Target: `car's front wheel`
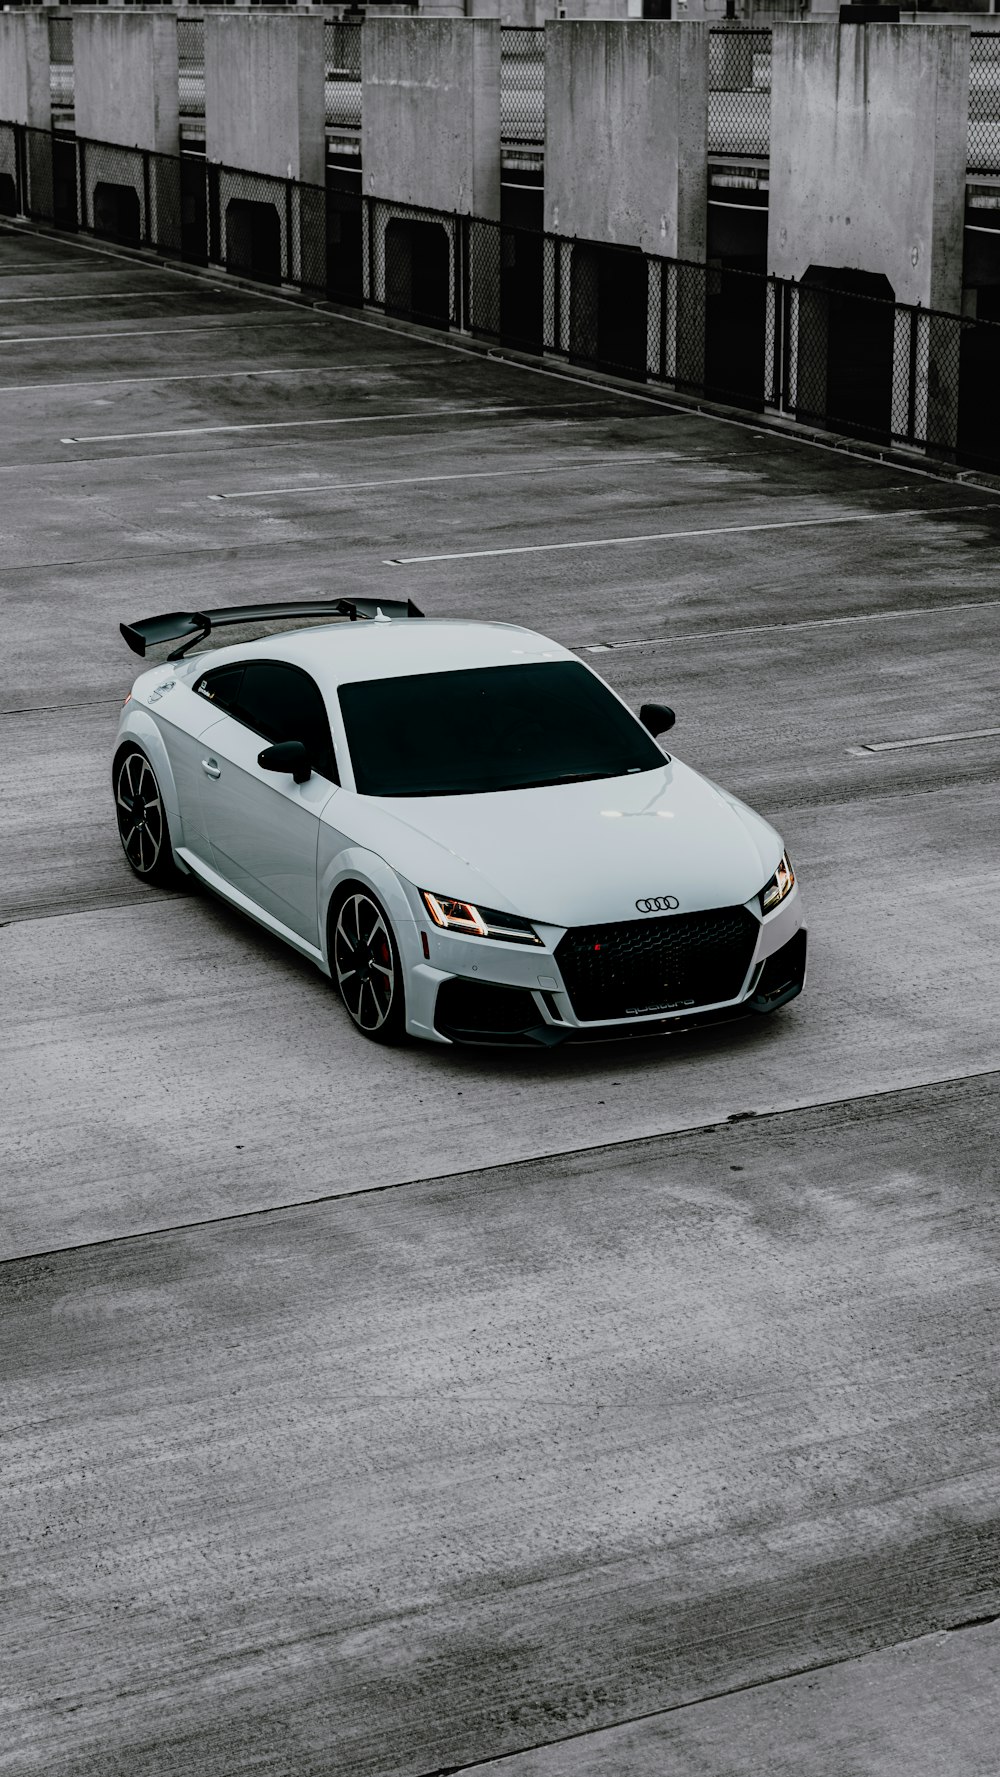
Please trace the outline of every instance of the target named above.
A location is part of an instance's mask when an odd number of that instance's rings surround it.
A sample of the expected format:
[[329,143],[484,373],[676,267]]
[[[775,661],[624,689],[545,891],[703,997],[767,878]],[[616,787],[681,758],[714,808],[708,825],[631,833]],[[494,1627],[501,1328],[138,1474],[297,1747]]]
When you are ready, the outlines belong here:
[[330,963],[332,976],[341,999],[356,1028],[365,1036],[380,1043],[399,1043],[405,1034],[405,998],[398,947],[386,912],[370,892],[355,885],[339,898],[331,917]]
[[134,873],[143,880],[157,886],[178,886],[182,875],[173,862],[168,825],[161,792],[153,769],[145,754],[138,747],[125,747],[117,756],[113,772],[113,781],[118,829],[125,856]]

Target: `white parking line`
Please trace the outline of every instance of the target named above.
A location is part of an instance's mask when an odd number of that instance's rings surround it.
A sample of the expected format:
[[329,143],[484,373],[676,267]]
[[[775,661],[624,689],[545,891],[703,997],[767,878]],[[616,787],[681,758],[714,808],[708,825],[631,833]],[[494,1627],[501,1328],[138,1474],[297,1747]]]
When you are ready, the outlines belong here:
[[468,407],[418,408],[402,412],[364,414],[331,418],[238,423],[113,434],[82,435],[60,438],[61,444],[84,444],[268,430],[334,427],[381,422],[504,413],[549,412],[555,407],[588,408],[608,405],[607,400],[574,402],[479,405]]
[[274,369],[219,371],[116,378],[98,378],[61,382],[50,382],[22,385],[0,385],[0,393],[13,393],[51,391],[182,382],[194,380],[229,380],[241,377],[277,377],[312,376],[324,371],[338,371],[363,372],[395,367],[399,364],[413,364],[414,360],[383,359],[369,364],[342,361],[330,364]]
[[[0,348],[28,345],[44,345],[89,340],[102,341],[125,338],[172,337],[196,333],[220,333],[245,329],[272,327],[290,328],[323,327],[326,323],[319,321],[296,322],[275,317],[266,311],[249,311],[249,317],[238,321],[210,322],[191,326],[151,329],[103,330],[57,335],[42,333],[25,336],[0,337]],[[261,314],[267,315],[267,319],[255,319],[251,317]]]
[[976,739],[1000,736],[1000,727],[992,727],[978,730],[925,736],[921,737],[877,743],[869,743],[847,748],[848,753],[855,756],[863,756],[898,750],[903,750]]
[[[580,470],[649,463],[666,460],[673,462],[704,461],[699,457],[679,457],[671,452],[664,451],[645,455],[586,458],[575,457],[517,469],[502,468],[485,471],[468,471],[352,482],[334,482],[211,494],[206,497],[214,501],[225,501],[318,493],[330,491],[336,492],[476,479],[493,479],[530,476],[562,470]],[[721,454],[730,456],[743,453],[729,452],[713,455],[712,462]]]
[[779,633],[818,628],[907,619],[919,616],[937,616],[955,611],[1000,607],[1000,598],[981,601],[958,602],[931,607],[916,607],[909,610],[894,610],[858,613],[825,619],[805,620],[704,631],[603,643],[580,645],[579,652],[614,652],[636,648],[671,645],[679,642],[709,640],[715,641],[758,634]]
[[[66,274],[66,264],[61,255],[58,260],[51,260],[35,262],[25,262],[10,264],[0,261],[0,279],[9,275],[28,274]],[[84,255],[79,254],[73,262],[74,268],[103,271],[103,267],[92,268],[85,265]]]
[[890,521],[940,512],[990,509],[981,502],[972,504],[933,508],[901,509],[895,512],[850,514],[834,517],[733,525],[599,539],[583,539],[551,543],[445,553],[415,557],[383,558],[383,565],[415,565],[446,561],[633,545],[706,536],[726,535]]
[[119,292],[94,292],[41,296],[37,295],[10,297],[0,296],[0,305],[8,306],[28,304],[79,302],[100,302],[135,299],[147,297],[179,298],[188,296],[189,292],[168,289],[160,288]]

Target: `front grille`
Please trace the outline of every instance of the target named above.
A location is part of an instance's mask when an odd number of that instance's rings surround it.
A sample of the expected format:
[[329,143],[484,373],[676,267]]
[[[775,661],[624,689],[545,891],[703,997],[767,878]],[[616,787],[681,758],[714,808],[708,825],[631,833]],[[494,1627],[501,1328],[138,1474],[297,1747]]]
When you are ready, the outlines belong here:
[[578,1019],[588,1021],[685,1010],[734,999],[744,985],[759,931],[759,922],[742,906],[705,912],[629,921],[606,926],[569,929],[554,952]]

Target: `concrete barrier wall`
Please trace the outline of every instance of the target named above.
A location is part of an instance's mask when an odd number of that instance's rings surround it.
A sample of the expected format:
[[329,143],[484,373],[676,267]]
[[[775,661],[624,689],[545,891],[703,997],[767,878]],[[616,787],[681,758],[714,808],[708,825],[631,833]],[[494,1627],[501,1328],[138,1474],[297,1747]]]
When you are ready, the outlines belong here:
[[0,16],[0,118],[11,123],[45,129],[51,126],[50,69],[47,18],[43,12],[2,12]]
[[257,14],[207,16],[205,20],[205,122],[207,159],[233,167],[320,185],[325,181],[324,28],[322,17]]
[[708,32],[704,24],[564,22],[546,28],[545,227],[556,234],[641,248],[656,255],[703,260],[705,251],[707,199]]
[[362,163],[365,194],[407,204],[493,220],[500,216],[500,26],[496,20],[448,19],[371,19],[365,25],[362,49]]
[[969,33],[930,25],[805,25],[775,25],[772,49],[770,195],[768,269],[779,276],[801,278],[811,264],[884,274],[898,301],[955,311],[961,308],[964,200],[968,133]]
[[74,102],[76,132],[79,137],[171,154],[179,153],[177,22],[172,13],[145,14],[110,12],[79,12],[73,19]]

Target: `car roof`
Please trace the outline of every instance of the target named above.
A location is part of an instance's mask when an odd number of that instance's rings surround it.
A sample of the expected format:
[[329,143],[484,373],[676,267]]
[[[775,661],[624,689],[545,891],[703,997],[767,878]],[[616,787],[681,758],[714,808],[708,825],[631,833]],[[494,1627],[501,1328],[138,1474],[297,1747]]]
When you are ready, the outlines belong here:
[[492,622],[411,619],[402,621],[375,621],[340,622],[280,633],[200,655],[199,670],[233,661],[260,658],[284,661],[304,668],[328,693],[341,684],[361,680],[551,660],[575,660],[571,651],[548,638],[519,626]]

